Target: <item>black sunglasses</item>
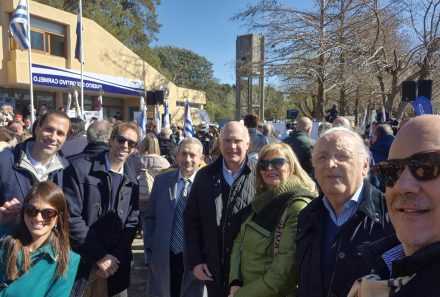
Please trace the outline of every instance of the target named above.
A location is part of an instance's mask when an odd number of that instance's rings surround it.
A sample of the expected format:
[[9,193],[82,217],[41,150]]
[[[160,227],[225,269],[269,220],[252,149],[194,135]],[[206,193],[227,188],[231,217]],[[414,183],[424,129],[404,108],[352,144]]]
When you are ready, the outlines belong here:
[[440,174],[440,151],[427,151],[418,153],[403,159],[392,159],[376,164],[372,168],[376,173],[381,183],[388,187],[393,187],[404,170],[407,165],[410,171],[410,172],[415,179],[419,181],[428,181],[437,178]]
[[43,219],[49,221],[53,220],[58,214],[58,211],[54,209],[39,209],[34,206],[30,204],[26,204],[25,206],[24,204],[24,212],[27,216],[32,217],[36,217],[40,212]]
[[273,158],[275,159],[267,160],[259,160],[258,163],[259,168],[264,171],[268,170],[269,164],[274,169],[281,169],[287,161],[286,159],[282,158]]
[[120,135],[116,135],[115,137],[116,141],[120,144],[125,144],[123,143],[128,142],[128,146],[132,149],[136,147],[137,147],[137,142],[133,140],[125,138],[125,137]]

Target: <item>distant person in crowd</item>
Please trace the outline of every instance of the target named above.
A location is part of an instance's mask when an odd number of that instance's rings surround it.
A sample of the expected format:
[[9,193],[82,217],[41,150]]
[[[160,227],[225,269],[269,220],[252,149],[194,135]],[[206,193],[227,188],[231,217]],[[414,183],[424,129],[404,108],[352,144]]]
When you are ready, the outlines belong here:
[[210,164],[214,163],[221,155],[220,146],[220,139],[218,138],[217,137],[214,141],[213,145],[209,152],[209,156],[205,156],[205,163],[209,165]]
[[257,115],[253,114],[248,114],[244,116],[243,121],[244,125],[247,127],[250,138],[251,137],[255,134],[261,134],[258,130],[259,118]]
[[13,121],[14,120],[14,116],[13,109],[10,105],[2,105],[0,109],[0,126],[7,126],[9,122]]
[[62,106],[58,108],[59,111],[64,112],[65,112],[65,110],[64,106]]
[[17,143],[17,136],[13,130],[6,126],[0,126],[0,151],[5,150],[3,149],[10,148],[10,149],[14,148]]
[[67,206],[63,192],[53,182],[45,181],[36,184],[28,191],[22,205],[17,199],[5,203],[0,209],[0,281],[2,285],[1,296],[28,297],[26,296],[38,297],[51,296],[68,297],[72,287],[80,259],[79,255],[70,250],[68,218]]
[[387,124],[378,124],[372,136],[371,141],[370,150],[373,156],[374,162],[377,163],[381,162],[387,159],[389,151],[394,139],[393,132],[392,128]]
[[162,128],[162,129],[159,135],[157,136],[161,153],[169,162],[172,165],[176,163],[176,154],[177,146],[171,138],[172,132],[173,131],[169,128]]
[[313,169],[312,165],[311,158],[313,147],[316,141],[310,137],[312,130],[313,123],[312,120],[306,117],[301,117],[297,122],[296,127],[296,131],[286,138],[283,142],[289,144],[295,153],[303,169],[311,176],[313,175]]
[[147,133],[151,133],[156,134],[156,122],[153,120],[148,120],[147,123],[146,127],[146,131]]
[[279,142],[279,140],[274,136],[273,131],[273,127],[271,124],[267,123],[262,126],[262,134],[268,139],[269,143]]
[[25,132],[31,133],[32,129],[32,123],[31,118],[32,117],[28,116],[24,118],[24,124],[25,124],[24,126]]
[[369,153],[360,136],[350,129],[343,127],[336,127],[326,131],[316,143],[313,150],[312,160],[315,171],[315,178],[322,192],[321,196],[313,201],[300,213],[298,221],[297,248],[297,257],[299,268],[299,283],[298,296],[347,296],[353,281],[371,271],[371,263],[365,263],[359,255],[356,249],[358,245],[374,241],[394,232],[388,219],[383,194],[368,182],[369,160]]
[[351,128],[351,126],[350,121],[346,118],[342,116],[338,116],[333,122],[333,127],[342,127]]
[[18,145],[12,150],[5,150],[0,153],[0,164],[4,164],[0,169],[0,205],[15,198],[22,202],[26,193],[35,183],[47,180],[51,180],[60,185],[62,184],[62,172],[68,165],[67,160],[57,154],[67,138],[70,128],[70,120],[67,115],[58,111],[51,111],[42,116],[39,122],[35,124],[35,138],[31,138],[24,142]]
[[116,112],[114,116],[113,117],[114,119],[118,121],[122,121],[122,117],[120,112]]
[[389,296],[402,297],[425,296],[439,296],[440,284],[437,274],[440,268],[440,210],[438,206],[440,202],[440,139],[439,135],[440,127],[440,115],[422,115],[411,120],[398,132],[389,152],[389,159],[374,166],[375,170],[380,178],[386,185],[386,200],[390,219],[397,233],[371,244],[364,245],[359,249],[365,260],[373,265],[374,274],[356,281],[348,296]]
[[46,104],[42,104],[39,109],[38,114],[39,117],[41,117],[49,111],[49,110]]
[[149,204],[145,216],[146,222],[145,239],[146,237],[145,251],[148,256],[149,265],[147,291],[147,296],[175,297],[173,296],[202,297],[204,283],[194,278],[191,269],[185,264],[187,255],[192,252],[184,247],[183,215],[195,176],[203,160],[203,146],[197,138],[190,137],[182,140],[178,148],[177,159],[178,169],[157,175],[154,182]]
[[[158,174],[163,170],[169,168],[170,164],[166,158],[160,154],[159,144],[157,138],[154,134],[148,133],[139,146],[139,151],[132,163],[134,167],[135,173],[139,182],[140,191],[139,202],[139,207],[142,231],[143,230],[144,248],[146,244],[146,231],[147,229],[145,213],[149,202],[153,184],[152,182],[157,174]],[[145,179],[143,184],[140,179]],[[145,263],[147,263],[148,258],[145,258]]]
[[296,247],[295,239],[298,213],[318,194],[315,184],[301,167],[299,162],[289,145],[282,143],[273,143],[264,147],[260,152],[256,169],[256,195],[251,203],[252,213],[241,226],[240,232],[234,242],[231,258],[229,281],[230,291],[230,297],[249,296],[290,296],[295,293],[297,283],[295,251]]
[[203,122],[199,124],[195,137],[202,143],[203,147],[203,154],[205,155],[209,154],[209,151],[212,146],[212,140],[209,133],[207,124],[204,122]]
[[17,135],[17,142],[20,143],[22,142],[22,137],[24,133],[24,129],[22,124],[20,120],[14,119],[13,121],[9,122],[7,126]]
[[231,121],[224,125],[220,133],[220,148],[222,155],[213,163],[199,170],[193,183],[185,213],[184,224],[185,244],[188,251],[188,265],[197,279],[205,282],[209,297],[227,297],[229,290],[229,264],[233,241],[239,232],[240,226],[244,219],[249,213],[249,205],[253,198],[255,191],[254,185],[255,181],[254,169],[255,163],[246,158],[249,145],[249,134],[246,127],[239,122]]
[[259,152],[263,147],[269,143],[268,139],[263,134],[259,133],[260,134],[252,134],[250,137],[250,142],[248,152],[248,157],[251,159],[257,160]]
[[71,118],[71,127],[70,131],[69,136],[61,149],[61,151],[66,158],[70,156],[75,155],[82,152],[87,145],[87,140],[85,128],[85,121],[78,118]]
[[328,130],[333,127],[332,123],[327,122],[323,122],[319,125],[318,130],[318,137],[320,137]]
[[106,150],[110,149],[108,145],[113,125],[109,121],[105,120],[100,121],[95,121],[91,124],[89,126],[86,132],[87,144],[81,152],[77,154],[68,157],[69,162],[73,161],[77,159],[94,157]]
[[82,259],[72,291],[71,296],[98,296],[103,297],[110,296],[125,297],[130,283],[130,272],[132,257],[131,246],[134,239],[139,222],[139,213],[138,209],[139,189],[137,180],[133,169],[125,162],[136,150],[139,138],[139,126],[129,123],[121,123],[113,127],[109,142],[109,150],[101,153],[94,157],[78,159],[71,162],[64,175],[64,190],[68,204],[70,218],[69,223],[73,250],[79,253]]

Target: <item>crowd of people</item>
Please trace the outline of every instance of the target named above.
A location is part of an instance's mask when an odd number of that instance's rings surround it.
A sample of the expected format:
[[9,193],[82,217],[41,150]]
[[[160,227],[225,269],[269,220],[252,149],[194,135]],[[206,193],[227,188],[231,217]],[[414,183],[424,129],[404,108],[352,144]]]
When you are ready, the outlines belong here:
[[70,118],[60,110],[44,112],[33,125],[17,119],[9,108],[2,108],[5,119],[0,128],[0,141],[4,142],[0,156],[0,296],[41,296],[106,296],[125,297],[130,283],[132,260],[131,244],[137,234],[143,238],[147,288],[146,296],[175,297],[202,297],[206,286],[208,297],[359,296],[436,296],[440,287],[436,275],[440,262],[440,133],[440,116],[426,115],[403,121],[396,132],[386,123],[373,124],[368,134],[355,127],[344,117],[336,115],[332,122],[320,123],[317,140],[311,137],[313,121],[306,117],[298,118],[294,131],[279,140],[270,124],[260,124],[258,116],[251,114],[245,116],[242,122],[230,121],[218,130],[216,126],[199,125],[194,137],[185,137],[181,128],[174,125],[155,134],[154,122],[148,123],[146,136],[141,139],[138,124],[118,119],[95,121],[86,128],[83,120]]

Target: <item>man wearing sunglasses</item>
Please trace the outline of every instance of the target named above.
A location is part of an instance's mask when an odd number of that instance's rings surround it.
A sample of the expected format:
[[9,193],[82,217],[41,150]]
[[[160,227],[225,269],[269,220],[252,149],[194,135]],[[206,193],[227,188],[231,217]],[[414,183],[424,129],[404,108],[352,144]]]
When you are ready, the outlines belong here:
[[135,174],[131,167],[125,161],[136,151],[139,135],[138,126],[131,123],[119,123],[112,128],[109,143],[109,149],[96,156],[74,160],[65,172],[64,187],[70,215],[70,229],[72,246],[74,250],[80,254],[82,259],[71,296],[126,296],[130,280],[131,250],[131,245],[137,229],[139,213],[138,209],[139,189]]
[[3,150],[0,154],[0,205],[15,198],[22,202],[27,191],[36,183],[42,181],[50,180],[62,186],[62,172],[69,164],[66,159],[57,154],[63,145],[68,135],[70,128],[70,120],[65,113],[57,111],[51,111],[42,116],[36,127],[34,137],[18,145],[13,150]]
[[352,294],[358,293],[360,286],[367,297],[372,287],[381,288],[376,295],[401,297],[410,296],[439,296],[440,288],[439,274],[440,268],[440,134],[440,115],[423,115],[412,119],[399,130],[391,147],[388,160],[378,164],[373,168],[386,186],[386,201],[391,221],[396,231],[396,235],[389,236],[370,245],[362,246],[362,252],[368,262],[375,264],[373,268],[379,277],[364,279],[353,286]]
[[322,192],[321,197],[312,201],[299,215],[297,241],[297,256],[299,268],[299,283],[298,296],[303,297],[346,296],[349,291],[353,281],[371,271],[371,265],[365,263],[356,250],[357,246],[367,242],[373,242],[393,232],[391,224],[387,218],[385,202],[383,198],[383,194],[368,182],[369,162],[369,153],[360,136],[350,128],[342,127],[335,127],[326,131],[316,143],[312,155],[312,162],[314,167],[316,180]]

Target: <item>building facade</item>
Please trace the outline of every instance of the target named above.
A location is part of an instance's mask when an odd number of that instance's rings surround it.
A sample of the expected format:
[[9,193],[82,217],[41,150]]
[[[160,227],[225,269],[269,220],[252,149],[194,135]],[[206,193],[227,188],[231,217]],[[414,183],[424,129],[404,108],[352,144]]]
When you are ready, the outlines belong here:
[[[119,112],[124,120],[132,120],[139,109],[140,99],[148,91],[166,89],[168,106],[172,123],[183,125],[183,102],[188,99],[191,103],[194,123],[198,121],[197,113],[206,103],[205,92],[177,87],[113,36],[92,20],[83,18],[83,51],[84,111],[98,110],[98,98],[101,94],[104,117],[110,117]],[[69,94],[80,93],[81,64],[75,57],[77,15],[73,14],[32,1],[30,0],[32,60],[32,73],[34,100],[34,106],[37,110],[45,104],[51,110],[67,105]],[[0,105],[5,103],[13,105],[16,113],[21,113],[30,105],[28,50],[20,51],[9,32],[9,23],[11,15],[17,6],[19,0],[0,0],[0,38],[1,42],[0,53],[1,62],[0,71]],[[154,106],[148,105],[148,118],[154,118]],[[159,110],[163,113],[163,105]]]

